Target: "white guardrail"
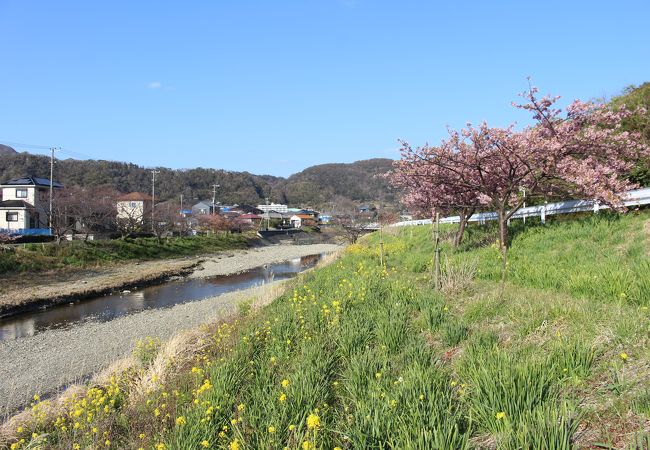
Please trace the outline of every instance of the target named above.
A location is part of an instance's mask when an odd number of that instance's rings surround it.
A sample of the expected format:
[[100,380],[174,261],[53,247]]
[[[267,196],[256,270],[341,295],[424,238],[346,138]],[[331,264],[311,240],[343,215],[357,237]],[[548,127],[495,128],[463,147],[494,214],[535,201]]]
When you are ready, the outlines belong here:
[[[551,215],[593,211],[595,213],[602,209],[609,209],[608,205],[601,205],[597,202],[590,200],[569,200],[560,202],[546,204],[527,207],[519,209],[511,218],[512,219],[531,217],[540,217],[544,224],[547,215]],[[645,205],[650,204],[650,188],[645,188],[630,191],[626,193],[624,202],[625,206],[630,207]],[[476,213],[470,217],[469,221],[483,223],[487,221],[498,220],[498,215],[494,212]],[[432,219],[422,219],[397,222],[389,226],[400,226],[423,225],[432,224]],[[458,223],[460,220],[460,216],[451,216],[440,219],[440,223]]]

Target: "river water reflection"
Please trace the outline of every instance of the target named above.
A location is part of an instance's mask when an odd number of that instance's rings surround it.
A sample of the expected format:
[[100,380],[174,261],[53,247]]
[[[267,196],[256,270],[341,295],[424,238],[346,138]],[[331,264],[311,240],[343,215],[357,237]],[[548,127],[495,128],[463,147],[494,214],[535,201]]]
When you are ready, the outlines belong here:
[[143,310],[170,307],[177,304],[198,300],[279,280],[290,278],[303,271],[316,265],[323,255],[311,255],[279,263],[260,267],[238,274],[200,279],[170,281],[154,286],[82,300],[45,309],[0,319],[0,341],[33,335],[46,329],[67,327],[86,320],[101,321],[108,321],[118,317]]

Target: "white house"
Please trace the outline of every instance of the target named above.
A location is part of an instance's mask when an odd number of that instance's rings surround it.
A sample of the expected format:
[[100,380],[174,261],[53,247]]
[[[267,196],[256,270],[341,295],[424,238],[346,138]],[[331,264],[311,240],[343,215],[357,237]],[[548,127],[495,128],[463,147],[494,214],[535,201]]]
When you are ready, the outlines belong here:
[[[2,192],[2,201],[0,201],[0,229],[8,232],[30,229],[44,229],[48,227],[49,196],[50,180],[30,176],[22,178],[14,179],[0,185]],[[56,189],[64,187],[59,182],[52,182],[52,187]]]
[[144,221],[145,210],[151,211],[150,207],[153,198],[147,194],[139,192],[133,192],[119,197],[117,203],[117,220],[128,221],[135,224],[142,224]]
[[314,219],[311,215],[305,214],[297,214],[292,216],[291,215],[290,222],[294,228],[301,228],[303,224],[303,221],[308,220],[306,221],[311,221],[312,225],[314,223]]
[[281,213],[287,213],[288,211],[288,206],[284,204],[278,204],[273,203],[269,204],[259,205],[256,207],[264,212],[271,211],[273,211]]

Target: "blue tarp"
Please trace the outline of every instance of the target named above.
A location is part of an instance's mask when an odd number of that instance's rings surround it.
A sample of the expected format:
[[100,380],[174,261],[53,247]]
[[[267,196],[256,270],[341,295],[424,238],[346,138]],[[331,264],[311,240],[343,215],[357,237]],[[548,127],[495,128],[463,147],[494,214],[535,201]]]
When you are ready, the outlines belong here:
[[0,229],[0,233],[5,233],[11,235],[37,236],[43,236],[50,235],[50,229],[46,228],[35,228],[33,229],[18,229],[14,230],[6,229]]

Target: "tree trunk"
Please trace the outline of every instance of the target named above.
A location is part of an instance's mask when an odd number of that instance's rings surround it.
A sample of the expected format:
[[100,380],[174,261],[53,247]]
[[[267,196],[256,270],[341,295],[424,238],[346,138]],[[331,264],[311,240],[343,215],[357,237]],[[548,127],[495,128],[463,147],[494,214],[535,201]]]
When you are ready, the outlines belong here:
[[470,209],[464,208],[460,213],[460,217],[459,228],[457,231],[454,242],[454,248],[458,248],[462,241],[466,226],[470,217],[474,214],[475,209]]

